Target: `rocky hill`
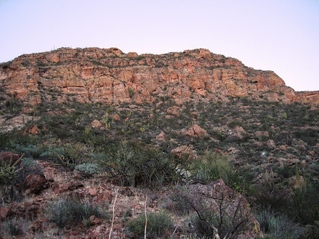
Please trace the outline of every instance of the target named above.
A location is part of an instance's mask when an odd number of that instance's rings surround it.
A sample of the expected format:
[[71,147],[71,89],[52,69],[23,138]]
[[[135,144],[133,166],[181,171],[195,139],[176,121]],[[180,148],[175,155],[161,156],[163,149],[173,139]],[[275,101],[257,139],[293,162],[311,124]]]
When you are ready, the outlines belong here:
[[227,101],[231,98],[238,97],[247,97],[253,100],[289,103],[294,102],[304,102],[319,103],[319,92],[298,93],[291,88],[286,86],[283,80],[272,71],[266,71],[256,70],[244,65],[238,60],[220,55],[214,54],[205,49],[187,50],[183,52],[178,52],[159,55],[145,54],[140,55],[132,52],[126,54],[116,48],[105,49],[93,48],[78,49],[62,48],[49,52],[23,55],[11,61],[0,65],[0,84],[2,97],[14,97],[20,99],[24,102],[32,105],[50,101],[65,102],[72,100],[80,102],[100,102],[112,104],[117,104],[123,102],[133,103],[152,102],[159,97],[171,97],[179,104],[191,99],[209,101]]
[[160,238],[185,239],[220,238],[235,239],[268,238],[319,239],[319,125],[318,92],[296,92],[290,88],[274,72],[255,70],[245,66],[238,60],[214,54],[204,49],[157,55],[129,53],[125,54],[118,49],[77,49],[63,48],[51,52],[19,56],[14,61],[0,64],[0,238],[96,238]]

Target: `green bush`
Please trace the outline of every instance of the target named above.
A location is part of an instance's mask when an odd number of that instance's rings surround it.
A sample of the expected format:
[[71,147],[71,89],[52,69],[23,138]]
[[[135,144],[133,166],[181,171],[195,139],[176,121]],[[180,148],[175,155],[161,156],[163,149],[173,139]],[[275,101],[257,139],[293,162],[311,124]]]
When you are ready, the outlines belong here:
[[47,206],[46,215],[49,220],[54,223],[60,228],[64,228],[67,224],[70,225],[74,225],[82,221],[86,226],[91,215],[102,218],[108,218],[108,215],[100,208],[87,202],[81,202],[77,200],[73,199],[62,199],[53,202]]
[[27,225],[26,222],[20,219],[12,218],[14,219],[9,219],[4,221],[0,223],[0,238],[15,238],[15,236],[19,236],[24,234],[25,233],[27,229]]
[[262,209],[269,208],[276,211],[283,211],[287,210],[288,204],[289,206],[290,191],[282,186],[271,182],[272,183],[255,185],[254,189],[251,192],[251,197],[254,198],[255,203]]
[[[147,213],[147,226],[146,233],[147,238],[154,238],[158,236],[163,236],[164,233],[169,230],[173,227],[173,223],[171,217],[165,212],[164,211],[157,213],[153,212]],[[136,218],[130,220],[127,224],[128,229],[137,237],[133,237],[135,238],[143,238],[145,227],[146,219],[144,214],[142,215],[141,215]]]
[[37,159],[43,151],[43,147],[36,145],[29,144],[25,145],[24,145],[18,144],[20,145],[16,145],[15,149],[21,153],[23,153],[27,157],[31,157]]
[[[211,195],[210,190],[206,192],[211,196],[207,197],[203,194],[197,193],[196,187],[190,191],[188,186],[183,188],[176,188],[172,198],[181,205],[170,205],[171,210],[181,209],[181,212],[190,214],[189,226],[190,224],[192,229],[190,232],[201,237],[198,238],[214,238],[218,234],[222,238],[238,238],[238,235],[245,231],[250,220],[250,214],[246,207],[246,201],[241,198],[236,202],[234,200],[236,192],[231,193],[223,191],[217,193],[216,195]],[[215,194],[215,192],[211,193]]]
[[21,157],[16,163],[12,165],[3,163],[0,167],[0,187],[0,194],[2,194],[2,200],[9,203],[13,201],[17,201],[21,199],[27,183],[25,179],[29,174],[38,175],[42,175],[43,171],[41,167],[33,159],[29,158],[23,158]]
[[193,180],[197,182],[208,183],[218,179],[221,178],[226,182],[227,182],[227,174],[231,169],[229,163],[227,162],[227,158],[224,157],[220,155],[211,153],[206,153],[205,155],[198,160],[192,162],[191,167],[191,172]]
[[268,209],[265,209],[255,215],[260,224],[261,230],[264,234],[265,236],[261,238],[278,239],[298,239],[305,238],[305,236],[306,230],[298,224],[292,221],[285,215],[277,215],[272,211]]
[[227,211],[227,200],[220,199],[218,207],[218,212],[214,211],[206,206],[202,205],[193,205],[197,215],[193,215],[191,219],[191,223],[194,229],[194,232],[202,238],[215,238],[216,234],[218,234],[220,238],[236,239],[242,232],[246,230],[247,224],[249,220],[249,215],[242,211],[240,204],[233,214],[229,214]]
[[181,196],[178,192],[172,195],[171,195],[170,199],[172,202],[172,204],[167,209],[176,213],[179,215],[185,215],[189,213],[189,212],[193,210],[188,201],[182,196]]
[[17,161],[13,164],[9,163],[5,163],[3,162],[0,166],[0,186],[3,185],[7,185],[11,184],[12,181],[21,169],[17,166],[21,160],[20,158],[18,161]]
[[34,160],[31,158],[23,158],[21,161],[21,167],[19,171],[16,175],[14,181],[15,184],[20,186],[23,192],[23,187],[26,187],[27,182],[25,180],[26,177],[31,174],[34,175],[43,175],[43,170],[41,166]]
[[232,129],[233,129],[237,126],[242,126],[242,122],[237,120],[234,120],[229,122],[228,121],[227,126]]
[[101,162],[102,166],[107,169],[112,180],[117,184],[128,186],[140,186],[151,187],[151,188],[168,184],[178,181],[181,177],[176,172],[177,165],[180,165],[183,161],[182,159],[174,158],[168,153],[161,152],[146,145],[127,141],[124,141],[119,144],[113,146],[115,147],[109,147],[105,157]]
[[17,114],[21,112],[23,104],[21,100],[16,98],[10,98],[12,99],[8,99],[5,103],[5,105],[7,112],[9,112],[13,114]]
[[198,215],[192,217],[191,221],[194,228],[197,234],[204,238],[215,238],[216,231],[213,229],[212,225],[217,225],[219,224],[219,220],[218,216],[214,212],[207,210],[201,215],[201,217]]
[[92,163],[82,163],[84,164],[80,164],[76,166],[75,165],[75,169],[81,173],[86,177],[90,177],[100,172],[100,166],[98,164]]
[[66,144],[62,147],[47,147],[39,156],[40,159],[43,159],[53,161],[54,163],[61,164],[62,166],[74,169],[75,166],[82,163],[87,156],[86,155],[86,146],[80,143],[70,143]]
[[246,186],[244,180],[244,175],[240,175],[240,172],[231,166],[230,162],[228,160],[225,156],[209,152],[208,152],[198,160],[195,160],[192,162],[190,171],[191,171],[192,178],[195,182],[208,183],[216,180],[221,178],[226,184],[235,190],[241,192],[245,190]]
[[308,238],[319,238],[319,187],[318,183],[312,182],[308,182],[305,186],[294,190],[294,191],[291,197],[291,202],[287,209],[289,217],[299,222],[303,225],[309,227],[309,234]]

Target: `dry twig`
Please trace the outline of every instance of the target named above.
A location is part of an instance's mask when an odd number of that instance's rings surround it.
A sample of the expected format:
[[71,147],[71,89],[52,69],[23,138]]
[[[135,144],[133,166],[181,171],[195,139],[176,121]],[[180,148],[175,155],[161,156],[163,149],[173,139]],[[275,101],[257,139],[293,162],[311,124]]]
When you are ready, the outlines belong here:
[[112,210],[112,215],[113,213],[112,218],[111,226],[109,234],[109,239],[113,238],[112,237],[113,228],[115,215],[115,206],[118,195],[118,189],[116,189],[116,194],[113,205]]

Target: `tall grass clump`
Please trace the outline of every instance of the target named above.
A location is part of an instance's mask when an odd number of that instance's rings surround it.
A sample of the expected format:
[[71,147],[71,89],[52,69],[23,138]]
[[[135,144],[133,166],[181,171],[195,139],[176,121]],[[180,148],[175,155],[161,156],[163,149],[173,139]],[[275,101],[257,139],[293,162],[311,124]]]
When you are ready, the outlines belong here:
[[100,161],[102,166],[107,170],[111,180],[115,183],[126,186],[139,186],[152,188],[169,184],[176,182],[180,179],[180,175],[176,171],[177,166],[184,163],[182,159],[176,158],[169,154],[158,150],[149,146],[134,142],[127,141],[123,141],[117,144],[111,146],[110,144],[107,150],[105,158]]
[[133,238],[142,238],[145,233],[145,226],[146,228],[146,237],[149,238],[155,238],[159,236],[162,236],[173,227],[173,222],[170,216],[164,211],[157,213],[156,212],[152,212],[146,213],[146,217],[145,218],[145,214],[141,215],[136,218],[130,220],[127,224],[129,231],[133,233],[135,237]]
[[264,234],[264,238],[273,239],[271,238],[286,239],[298,239],[305,238],[306,232],[305,228],[294,222],[290,219],[284,214],[276,215],[273,210],[268,209],[264,209],[256,214],[255,216],[257,220],[258,220],[260,224],[261,230]]
[[221,178],[226,184],[235,190],[240,192],[244,191],[246,186],[245,184],[244,175],[240,175],[240,171],[234,168],[230,163],[227,157],[222,155],[210,152],[206,152],[204,155],[197,160],[194,160],[191,165],[191,169],[190,170],[192,175],[192,179],[196,182],[207,183],[214,181]]
[[85,226],[89,226],[88,221],[89,223],[89,218],[93,215],[100,218],[108,218],[108,214],[99,207],[88,202],[82,202],[78,200],[71,198],[66,199],[61,199],[53,202],[49,204],[46,211],[46,215],[50,222],[55,223],[60,229],[65,227],[67,225],[75,225],[81,221]]

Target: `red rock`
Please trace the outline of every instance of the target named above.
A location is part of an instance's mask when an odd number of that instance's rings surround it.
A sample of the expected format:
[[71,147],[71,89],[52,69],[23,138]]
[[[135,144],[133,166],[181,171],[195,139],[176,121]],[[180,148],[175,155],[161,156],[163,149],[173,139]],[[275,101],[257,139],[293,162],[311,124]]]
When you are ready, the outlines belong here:
[[165,141],[166,134],[165,136],[165,134],[162,130],[159,135],[156,136],[156,139],[160,141]]
[[8,207],[0,207],[0,219],[5,219],[7,216],[10,210],[10,208]]
[[29,192],[30,191],[32,193],[37,194],[39,193],[48,186],[46,178],[45,179],[44,175],[33,174],[29,174],[25,179],[26,182],[26,186]]
[[259,222],[255,218],[252,212],[248,202],[246,198],[242,195],[227,186],[222,179],[216,181],[205,185],[200,183],[194,184],[189,185],[186,190],[183,190],[179,192],[188,201],[200,212],[204,212],[207,210],[214,212],[218,215],[220,214],[220,210],[222,209],[224,218],[230,218],[234,226],[237,225],[239,230],[233,231],[238,234],[236,234],[236,238],[258,238],[261,234]]
[[[66,102],[70,100],[75,100],[79,102],[100,102],[114,104],[122,102],[133,103],[154,102],[155,97],[171,98],[179,104],[193,99],[197,100],[203,97],[208,101],[226,100],[230,97],[247,97],[257,100],[279,101],[285,103],[298,102],[319,104],[319,91],[309,92],[296,92],[285,84],[283,80],[272,71],[255,70],[242,64],[239,60],[212,53],[206,49],[197,49],[159,55],[147,54],[138,55],[134,53],[125,54],[117,48],[104,49],[94,48],[77,49],[61,48],[51,52],[25,55],[16,58],[11,62],[0,65],[0,87],[5,93],[6,98],[14,96],[27,104],[36,105],[43,101],[42,95],[46,94],[45,101],[52,101],[56,98],[52,90],[61,92],[56,102]],[[134,89],[134,96],[130,95],[129,89]],[[45,66],[46,70],[42,72],[40,65]],[[26,62],[29,67],[24,67]]]
[[118,114],[114,114],[113,116],[113,120],[116,121],[120,121],[121,119],[119,115]]
[[98,188],[90,188],[89,190],[89,194],[92,196],[96,196],[98,192],[97,189]]
[[30,134],[35,135],[40,133],[40,129],[36,126],[33,126],[30,130],[30,132],[29,130]]
[[36,135],[40,133],[40,129],[36,126],[33,126],[33,127],[25,129],[23,133],[23,135],[29,134],[34,135]]
[[186,156],[190,157],[194,157],[193,152],[193,146],[191,145],[184,145],[180,146],[176,148],[171,150],[171,154],[172,154],[178,157],[182,157]]
[[101,128],[103,126],[101,122],[97,120],[93,120],[91,123],[92,128]]
[[179,115],[179,111],[180,107],[177,106],[173,106],[169,108],[166,110],[166,112],[169,116],[170,115],[177,117],[179,117],[180,113]]
[[188,129],[183,129],[181,132],[182,135],[194,137],[198,137],[202,139],[206,137],[209,137],[209,135],[206,130],[202,129],[201,127],[196,124],[193,125],[193,126]]
[[319,105],[319,91],[305,91],[301,92],[296,92],[296,96],[299,102],[306,103],[316,104]]

